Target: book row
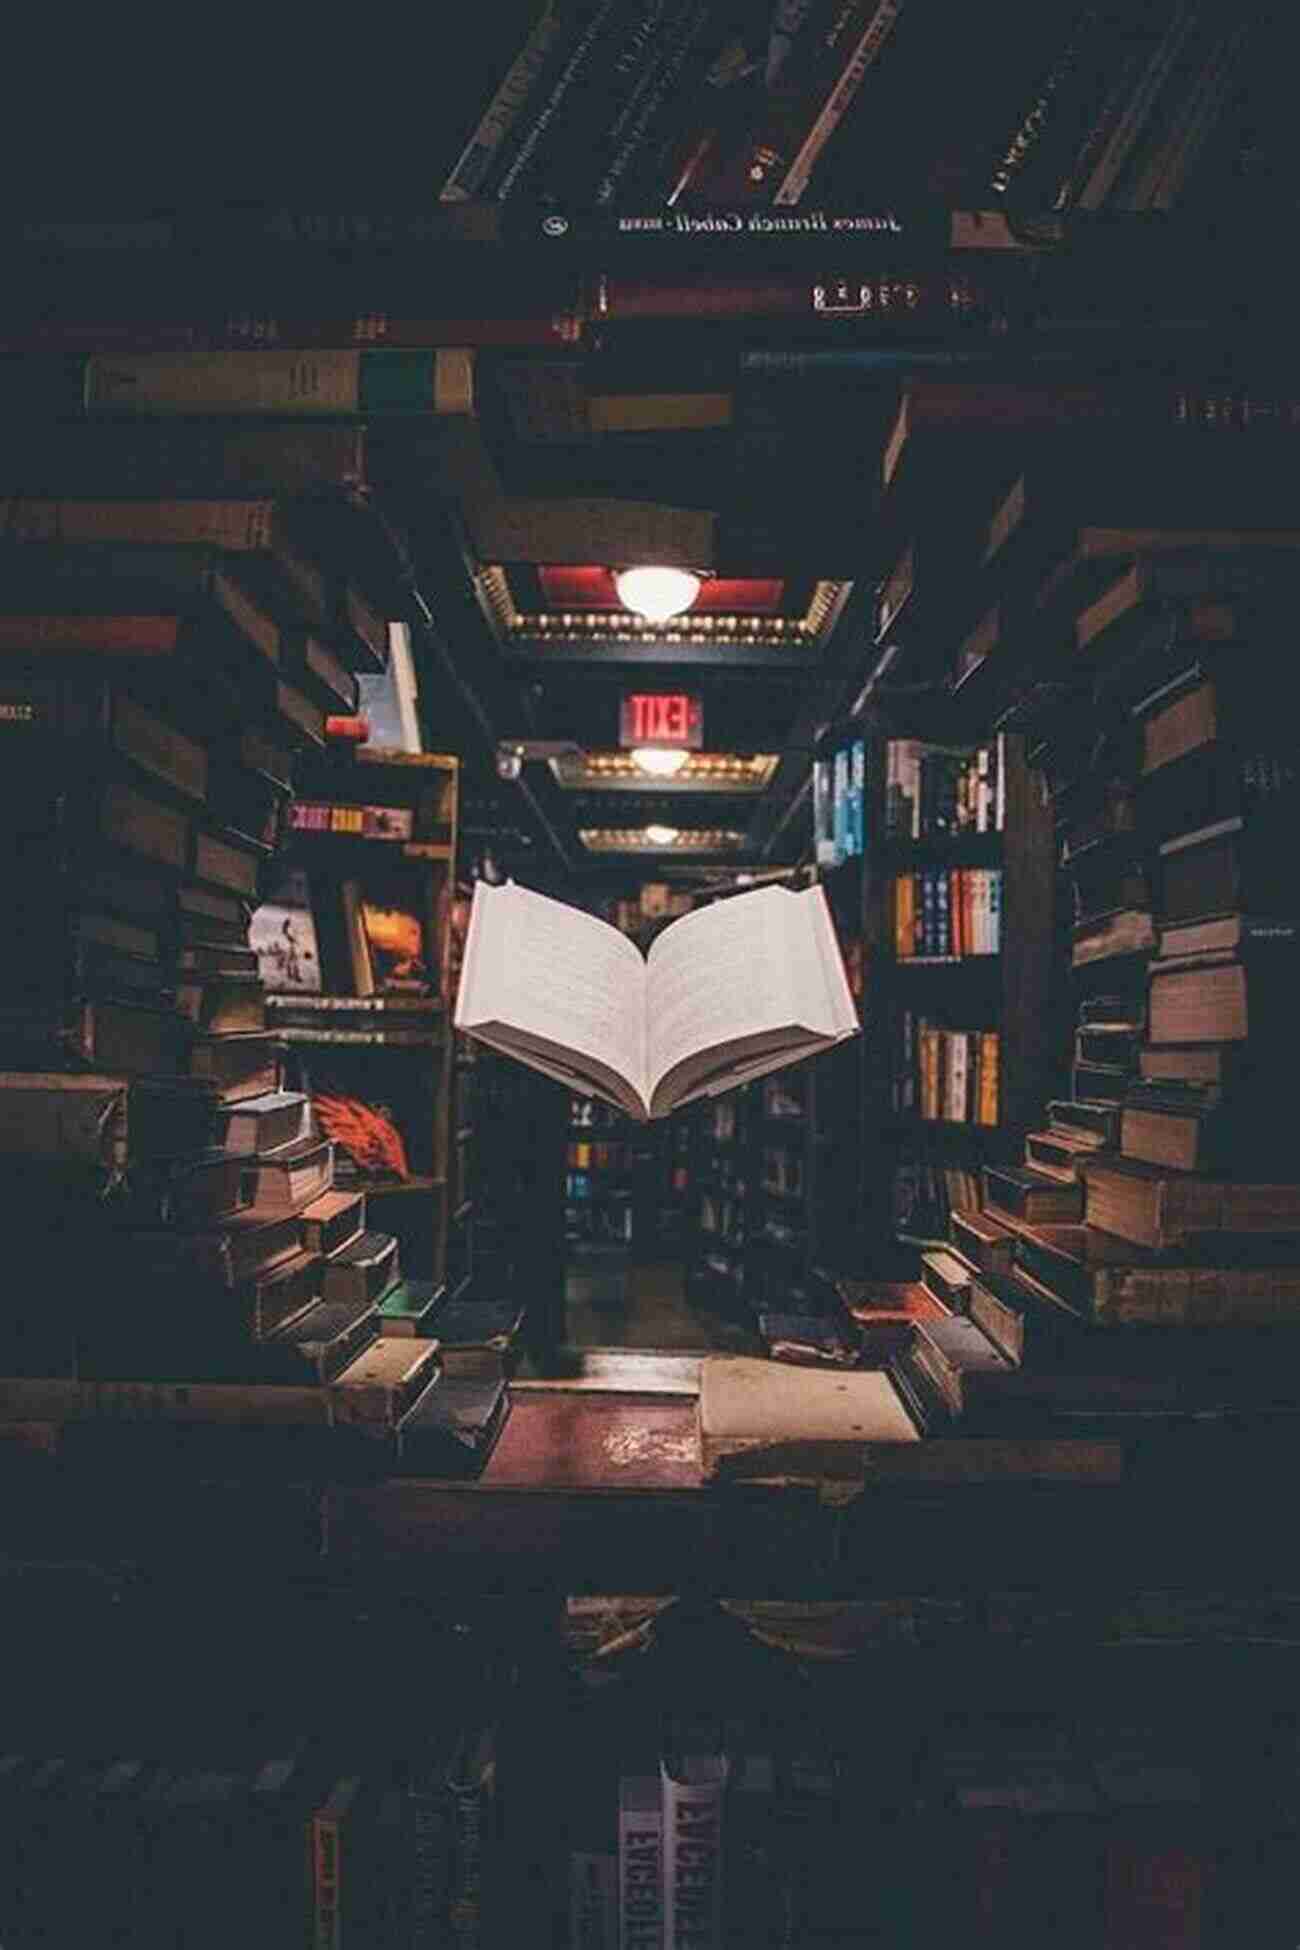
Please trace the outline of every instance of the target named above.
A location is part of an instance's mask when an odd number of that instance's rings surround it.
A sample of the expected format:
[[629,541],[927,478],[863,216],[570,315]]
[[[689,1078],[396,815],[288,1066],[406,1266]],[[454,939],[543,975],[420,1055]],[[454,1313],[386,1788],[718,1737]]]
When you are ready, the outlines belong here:
[[994,1126],[998,1123],[1000,1034],[995,1030],[948,1029],[904,1009],[899,1015],[891,1061],[891,1102],[894,1110],[928,1119]]
[[885,837],[892,839],[929,839],[967,833],[1001,833],[1005,824],[1005,759],[1002,739],[967,752],[914,739],[891,739],[886,742]]
[[866,751],[865,740],[858,738],[838,746],[830,756],[815,758],[812,771],[814,856],[820,867],[834,867],[863,853],[865,845]]
[[1003,872],[999,868],[934,868],[896,875],[890,884],[890,932],[896,960],[951,959],[995,955],[1001,953]]

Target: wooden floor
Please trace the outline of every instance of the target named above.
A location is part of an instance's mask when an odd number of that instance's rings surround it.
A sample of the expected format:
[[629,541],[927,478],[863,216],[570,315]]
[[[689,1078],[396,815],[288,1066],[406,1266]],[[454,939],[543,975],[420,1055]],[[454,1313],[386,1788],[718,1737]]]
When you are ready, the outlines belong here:
[[[693,1353],[716,1351],[759,1352],[757,1337],[746,1326],[687,1300],[682,1262],[675,1260],[638,1261],[627,1253],[610,1249],[572,1259],[566,1281],[566,1345],[570,1348],[621,1348]],[[526,1364],[519,1373],[528,1375]]]

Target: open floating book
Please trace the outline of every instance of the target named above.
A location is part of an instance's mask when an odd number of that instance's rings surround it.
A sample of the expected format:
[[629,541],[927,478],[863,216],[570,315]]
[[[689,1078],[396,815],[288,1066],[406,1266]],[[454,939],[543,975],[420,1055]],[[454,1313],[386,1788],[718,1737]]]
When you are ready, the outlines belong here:
[[457,1028],[582,1092],[600,1097],[643,1121],[666,1114],[697,1097],[720,1092],[833,1045],[860,1028],[823,892],[819,886],[797,893],[773,886],[717,902],[671,923],[654,941],[647,956],[614,927],[584,912],[511,883],[496,887],[480,881],[475,888],[455,1018]]

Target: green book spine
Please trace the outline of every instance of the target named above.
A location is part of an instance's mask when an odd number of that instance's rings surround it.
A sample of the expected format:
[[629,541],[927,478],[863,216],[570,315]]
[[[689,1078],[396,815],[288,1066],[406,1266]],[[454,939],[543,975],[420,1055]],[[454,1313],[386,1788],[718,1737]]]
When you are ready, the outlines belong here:
[[91,355],[81,362],[81,404],[88,415],[166,416],[191,414],[276,418],[343,418],[381,414],[431,414],[472,411],[472,356],[458,349],[385,348],[379,349],[225,351],[177,354]]

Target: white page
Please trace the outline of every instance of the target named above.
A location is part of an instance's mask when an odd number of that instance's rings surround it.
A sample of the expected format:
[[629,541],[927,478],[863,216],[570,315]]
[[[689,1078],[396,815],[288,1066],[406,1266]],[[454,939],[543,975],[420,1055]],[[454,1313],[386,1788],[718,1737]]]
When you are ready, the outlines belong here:
[[739,1038],[779,1028],[798,1020],[796,985],[785,928],[786,910],[794,898],[787,889],[770,888],[717,902],[675,922],[653,942],[648,959],[648,1074],[653,1087],[682,1059]]
[[455,1021],[461,1029],[496,1022],[594,1059],[626,1079],[638,1093],[645,1094],[645,963],[635,944],[613,927],[580,910],[510,883],[500,888],[477,882]]

